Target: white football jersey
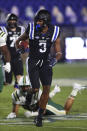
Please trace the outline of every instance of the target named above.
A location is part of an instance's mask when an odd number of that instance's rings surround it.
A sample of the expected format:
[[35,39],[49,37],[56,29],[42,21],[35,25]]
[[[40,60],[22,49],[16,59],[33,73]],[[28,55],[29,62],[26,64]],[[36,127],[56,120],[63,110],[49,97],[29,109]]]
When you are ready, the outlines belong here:
[[6,45],[7,33],[6,35],[5,30],[4,32],[0,26],[0,47],[1,47]]

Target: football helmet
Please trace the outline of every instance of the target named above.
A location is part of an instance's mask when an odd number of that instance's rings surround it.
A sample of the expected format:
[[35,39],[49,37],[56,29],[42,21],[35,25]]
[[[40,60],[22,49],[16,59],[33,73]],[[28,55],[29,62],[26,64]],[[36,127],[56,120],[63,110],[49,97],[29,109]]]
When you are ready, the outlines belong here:
[[[50,25],[51,21],[51,15],[49,11],[44,9],[42,10],[41,10],[38,12],[37,13],[34,19],[36,26],[36,28],[40,28],[38,29],[42,28],[43,29],[45,27]],[[37,21],[41,21],[39,20],[43,20],[43,25],[41,26],[37,24]]]
[[7,17],[7,25],[9,28],[13,28],[17,27],[17,25],[18,17],[14,14],[8,14]]
[[26,75],[25,77],[23,76],[19,79],[18,84],[20,86],[32,85],[30,84],[30,80],[28,76]]
[[27,75],[24,77],[23,75],[19,80],[14,86],[14,88],[18,88],[22,90],[24,92],[26,92],[30,87],[31,89],[31,85],[29,77]]

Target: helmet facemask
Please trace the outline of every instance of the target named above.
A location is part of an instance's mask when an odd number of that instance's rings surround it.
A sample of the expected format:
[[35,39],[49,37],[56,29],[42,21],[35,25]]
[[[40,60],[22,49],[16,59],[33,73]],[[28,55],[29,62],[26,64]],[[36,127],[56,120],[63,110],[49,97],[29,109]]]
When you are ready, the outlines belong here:
[[16,28],[17,26],[17,22],[15,20],[14,22],[10,20],[9,22],[8,20],[8,24],[7,24],[9,28]]
[[18,87],[21,88],[22,91],[24,92],[28,92],[31,87],[30,85],[23,85]]
[[10,28],[16,28],[17,26],[18,17],[14,14],[8,14],[7,19],[7,26]]

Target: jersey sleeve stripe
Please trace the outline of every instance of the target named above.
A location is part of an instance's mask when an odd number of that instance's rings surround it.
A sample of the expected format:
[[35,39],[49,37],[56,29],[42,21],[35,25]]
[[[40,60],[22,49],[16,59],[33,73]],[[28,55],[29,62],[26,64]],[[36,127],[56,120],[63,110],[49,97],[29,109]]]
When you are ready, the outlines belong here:
[[6,32],[1,32],[0,35],[1,38],[5,33]]
[[59,27],[55,26],[54,29],[52,40],[51,39],[52,42],[56,40],[58,36],[59,32]]
[[54,40],[56,40],[58,36],[59,32],[59,27],[57,27],[56,30],[56,32]]
[[6,33],[7,35],[7,31],[5,27],[3,26],[1,26],[2,31]]
[[31,38],[32,40],[32,36],[33,28],[33,24],[31,24]]
[[51,39],[52,43],[54,38],[56,27],[56,25],[54,28],[53,36],[52,37],[52,41]]
[[34,22],[33,24],[33,28],[32,35],[32,39],[34,39]]
[[30,27],[29,38],[32,39],[34,38],[34,23],[30,23]]
[[30,38],[31,34],[31,22],[30,25],[29,37],[31,40],[31,36]]

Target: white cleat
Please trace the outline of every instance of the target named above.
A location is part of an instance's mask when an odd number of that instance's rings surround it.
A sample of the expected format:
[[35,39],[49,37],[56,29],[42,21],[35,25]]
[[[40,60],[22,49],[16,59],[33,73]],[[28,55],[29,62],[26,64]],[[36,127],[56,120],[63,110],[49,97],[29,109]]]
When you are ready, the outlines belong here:
[[85,89],[85,87],[77,83],[74,83],[73,88],[75,90],[80,91]]
[[54,88],[54,92],[57,93],[61,91],[60,87],[56,84]]
[[14,112],[12,112],[5,118],[10,119],[16,118],[16,113]]

